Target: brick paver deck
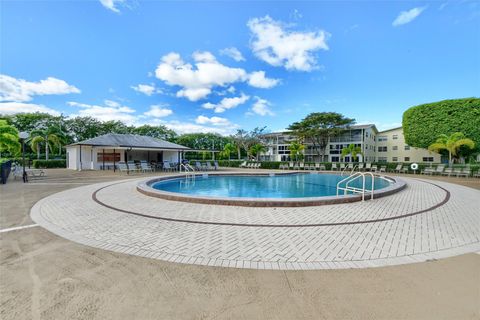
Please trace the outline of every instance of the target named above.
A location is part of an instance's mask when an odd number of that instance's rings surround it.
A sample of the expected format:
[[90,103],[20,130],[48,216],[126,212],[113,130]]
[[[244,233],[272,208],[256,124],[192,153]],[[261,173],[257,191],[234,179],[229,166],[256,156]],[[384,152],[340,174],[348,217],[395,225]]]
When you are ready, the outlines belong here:
[[[43,199],[32,208],[32,219],[45,228],[56,234],[76,242],[102,249],[174,262],[228,267],[270,269],[309,269],[358,268],[411,263],[446,257],[480,250],[480,192],[470,188],[443,182],[433,183],[419,179],[403,178],[408,184],[407,189],[388,197],[357,203],[297,208],[256,208],[208,205],[171,201],[146,196],[136,191],[136,186],[142,179],[95,184],[61,192]],[[95,194],[97,202],[91,197]]]

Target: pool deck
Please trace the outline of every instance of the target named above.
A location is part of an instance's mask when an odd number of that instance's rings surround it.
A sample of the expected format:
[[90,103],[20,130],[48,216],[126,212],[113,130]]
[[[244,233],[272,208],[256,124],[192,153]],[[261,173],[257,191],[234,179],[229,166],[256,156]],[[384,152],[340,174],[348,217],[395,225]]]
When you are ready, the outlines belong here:
[[301,270],[375,267],[420,262],[447,257],[480,250],[479,216],[480,192],[474,189],[443,182],[432,182],[416,178],[403,178],[407,185],[405,189],[390,196],[363,202],[291,208],[275,207],[248,208],[241,206],[228,206],[180,202],[151,197],[138,191],[137,186],[144,183],[144,178],[84,186],[58,193],[41,200],[31,210],[32,219],[47,230],[72,241],[102,249],[172,262],[224,267],[285,270]]
[[[13,180],[0,187],[0,319],[255,319],[480,319],[479,307],[480,254],[472,253],[414,263],[383,267],[319,270],[270,270],[214,267],[170,262],[86,246],[58,236],[35,224],[30,217],[31,207],[42,198],[79,187],[99,183],[107,185],[127,179],[153,177],[153,174],[134,176],[110,172],[75,171],[51,169],[46,178],[25,184]],[[456,186],[462,189],[461,185],[480,190],[480,179],[412,176],[406,178],[419,178],[429,182]],[[424,230],[436,230],[437,225],[430,224],[431,219],[422,218]],[[458,239],[442,238],[441,245],[446,241],[463,242],[462,234],[458,233]],[[457,210],[441,213],[445,218],[457,215]],[[381,230],[372,230],[367,234],[368,238]],[[121,224],[123,219],[121,214],[115,212]],[[471,226],[480,233],[478,224]],[[226,237],[235,237],[237,233],[232,232]],[[243,172],[258,172],[258,170],[246,170]],[[463,224],[451,226],[458,229]],[[402,230],[399,223],[396,230]],[[397,221],[414,219],[411,217]]]

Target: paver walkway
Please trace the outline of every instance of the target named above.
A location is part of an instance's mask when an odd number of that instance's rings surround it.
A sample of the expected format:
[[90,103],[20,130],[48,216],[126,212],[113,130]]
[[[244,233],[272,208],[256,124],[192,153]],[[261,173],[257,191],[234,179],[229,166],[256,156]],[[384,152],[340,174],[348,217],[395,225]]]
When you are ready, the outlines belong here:
[[[432,183],[418,179],[404,178],[408,185],[406,189],[394,195],[366,202],[301,208],[259,208],[207,205],[170,201],[146,196],[136,191],[136,186],[142,179],[95,184],[61,192],[43,199],[32,208],[31,216],[35,222],[54,233],[73,241],[98,248],[169,261],[194,264],[243,268],[278,269],[311,269],[356,268],[402,264],[429,260],[471,252],[480,251],[480,192],[470,188],[443,182]],[[180,222],[174,220],[188,220],[192,222]],[[95,194],[97,202],[91,197]],[[383,221],[367,222],[379,219]]]

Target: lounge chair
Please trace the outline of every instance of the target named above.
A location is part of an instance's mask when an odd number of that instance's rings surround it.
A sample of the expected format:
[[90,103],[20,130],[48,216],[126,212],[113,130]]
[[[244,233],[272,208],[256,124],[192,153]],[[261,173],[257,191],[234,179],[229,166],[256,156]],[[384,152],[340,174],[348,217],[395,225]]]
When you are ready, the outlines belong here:
[[436,174],[440,175],[442,174],[445,168],[445,166],[443,165],[438,165],[436,169],[433,173],[433,174],[438,175]]
[[[200,171],[202,170],[202,166],[200,162],[198,161],[196,161],[195,164],[195,170]],[[242,166],[241,164],[240,166]]]
[[206,170],[209,171],[215,170],[214,169],[214,167],[212,166],[210,161],[207,161],[206,164]]
[[130,172],[128,167],[126,163],[124,162],[118,162],[118,168],[120,172],[127,172],[127,174]]
[[344,163],[341,163],[340,165],[340,169],[342,172],[345,168],[346,167]]
[[337,171],[338,169],[337,164],[336,163],[332,163],[331,170],[332,171]]
[[326,166],[323,164],[321,164],[319,168],[320,171],[325,171],[326,170]]
[[315,171],[320,170],[321,170],[320,167],[320,163],[315,163],[314,168]]
[[460,168],[456,168],[458,169],[453,169],[453,171],[451,175],[457,176],[457,177],[462,173],[462,169]]
[[372,168],[372,164],[370,163],[366,163],[365,170],[367,171],[371,171]]
[[299,169],[304,170],[305,170],[305,164],[302,162],[300,162],[299,165]]
[[149,165],[146,161],[140,161],[140,167],[142,172],[146,172],[148,171],[152,172],[154,171],[153,167]]
[[474,178],[480,178],[480,170],[475,173],[473,175]]
[[372,165],[370,169],[371,172],[376,172],[378,169],[377,165]]
[[[27,175],[27,177],[35,178],[39,178],[47,176],[46,175],[45,171],[42,169],[26,169],[25,171]],[[23,168],[22,170],[22,177],[23,175]]]
[[379,171],[380,173],[384,172],[382,173],[386,173],[387,169],[386,171],[387,167],[385,166],[381,166],[380,170]]
[[245,161],[244,161],[238,166],[241,168],[245,168],[247,166],[247,162]]
[[421,174],[428,175],[433,175],[435,171],[435,169],[431,167],[425,167],[427,168],[423,168],[425,169],[421,171]]
[[409,167],[407,166],[403,166],[401,170],[400,169],[400,173],[403,173],[408,174],[409,170]]
[[218,161],[214,161],[214,165],[213,166],[215,171],[216,171],[220,168],[219,167]]
[[176,169],[172,164],[168,162],[164,162],[163,165],[164,172],[165,171],[172,171],[172,172],[176,170]]
[[359,163],[358,168],[359,171],[364,171],[364,163]]
[[442,173],[442,176],[449,176],[453,174],[453,169],[449,167],[450,168],[446,168]]
[[349,170],[353,170],[354,166],[354,164],[353,163],[349,163],[347,166],[348,171]]
[[289,169],[292,170],[294,169],[294,162],[289,162]]
[[134,161],[128,161],[127,164],[129,171],[130,172],[141,172],[141,168],[140,170],[137,165]]
[[459,173],[458,172],[457,177],[464,177],[468,178],[471,174],[471,172],[470,168],[463,168],[461,173]]
[[256,165],[256,169],[261,169],[261,162],[258,162]]
[[393,172],[397,173],[401,173],[400,172],[402,168],[402,164],[398,164],[394,170],[393,171]]

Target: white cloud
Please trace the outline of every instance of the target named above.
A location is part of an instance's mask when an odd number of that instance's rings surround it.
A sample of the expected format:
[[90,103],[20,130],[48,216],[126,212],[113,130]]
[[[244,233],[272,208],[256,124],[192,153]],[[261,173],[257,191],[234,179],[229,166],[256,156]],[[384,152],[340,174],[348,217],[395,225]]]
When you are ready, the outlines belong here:
[[217,104],[210,103],[210,102],[202,104],[202,107],[206,109],[213,109],[215,113],[221,113],[229,109],[235,108],[236,107],[246,102],[250,97],[242,93],[241,96],[237,97],[228,98],[224,98]]
[[127,106],[123,106],[117,102],[109,100],[105,100],[105,106],[93,105],[75,102],[67,102],[68,106],[76,107],[80,108],[77,113],[72,114],[71,117],[80,116],[89,116],[97,119],[101,121],[106,121],[115,120],[122,121],[129,125],[135,124],[137,117],[132,113],[135,113],[135,110]]
[[174,113],[173,112],[171,109],[165,108],[161,105],[151,105],[149,111],[148,111],[143,114],[146,116],[151,116],[149,117],[159,118],[166,117]]
[[0,101],[7,101],[24,102],[32,100],[33,96],[38,95],[56,95],[74,93],[80,93],[80,90],[74,86],[70,85],[63,80],[51,77],[37,82],[31,82],[21,79],[17,79],[13,77],[5,75],[0,75]]
[[329,50],[328,46],[326,42],[329,36],[327,32],[320,30],[308,32],[289,31],[285,25],[280,22],[274,20],[268,16],[261,18],[254,18],[248,21],[247,26],[251,29],[252,35],[251,46],[254,54],[260,59],[274,66],[283,66],[288,70],[311,71],[317,67],[317,62],[313,52],[320,50]]
[[211,124],[215,126],[230,126],[231,124],[229,120],[225,118],[219,117],[214,116],[210,118],[202,115],[201,115],[197,117],[195,121],[198,124],[203,124],[201,125],[207,124]]
[[120,13],[120,10],[119,10],[117,5],[119,4],[123,4],[124,2],[124,0],[99,0],[102,5],[106,8],[116,13]]
[[[213,87],[231,87],[232,83],[249,81],[251,77],[243,68],[232,68],[222,64],[217,61],[214,55],[209,52],[196,52],[192,55],[195,66],[182,60],[181,56],[177,53],[172,52],[162,57],[161,61],[155,72],[156,77],[171,86],[177,86],[182,87],[176,93],[176,97],[184,97],[191,101],[197,101],[205,98],[212,93]],[[260,84],[264,86],[266,81],[272,82],[278,80],[265,78],[264,72],[263,74],[264,82]],[[252,85],[259,84],[254,81]]]
[[136,86],[131,86],[131,88],[138,92],[142,93],[148,96],[150,96],[156,93],[161,93],[161,91],[160,90],[156,88],[154,84],[139,84]]
[[47,113],[56,116],[60,116],[60,112],[53,109],[47,107],[43,105],[27,103],[17,102],[4,102],[0,104],[0,114],[5,115],[10,115],[20,113],[36,113],[34,112]]
[[281,81],[278,79],[266,78],[265,76],[265,72],[263,71],[257,71],[249,74],[248,78],[249,76],[248,84],[254,87],[261,88],[271,88],[277,85]]
[[426,8],[427,7],[416,7],[407,11],[402,11],[393,22],[392,25],[394,26],[398,26],[406,24],[412,21],[420,15]]
[[243,57],[243,56],[241,52],[235,47],[231,47],[223,49],[220,52],[220,54],[228,56],[238,62],[247,60]]
[[211,127],[199,124],[184,122],[175,121],[166,122],[162,123],[164,125],[180,134],[189,133],[217,133],[223,135],[227,135],[232,134],[238,129],[238,125],[233,124],[229,126],[217,126]]
[[252,106],[252,109],[253,113],[263,116],[268,115],[272,116],[275,114],[270,110],[269,106],[271,106],[271,103],[268,101],[259,97],[255,97],[256,101]]

